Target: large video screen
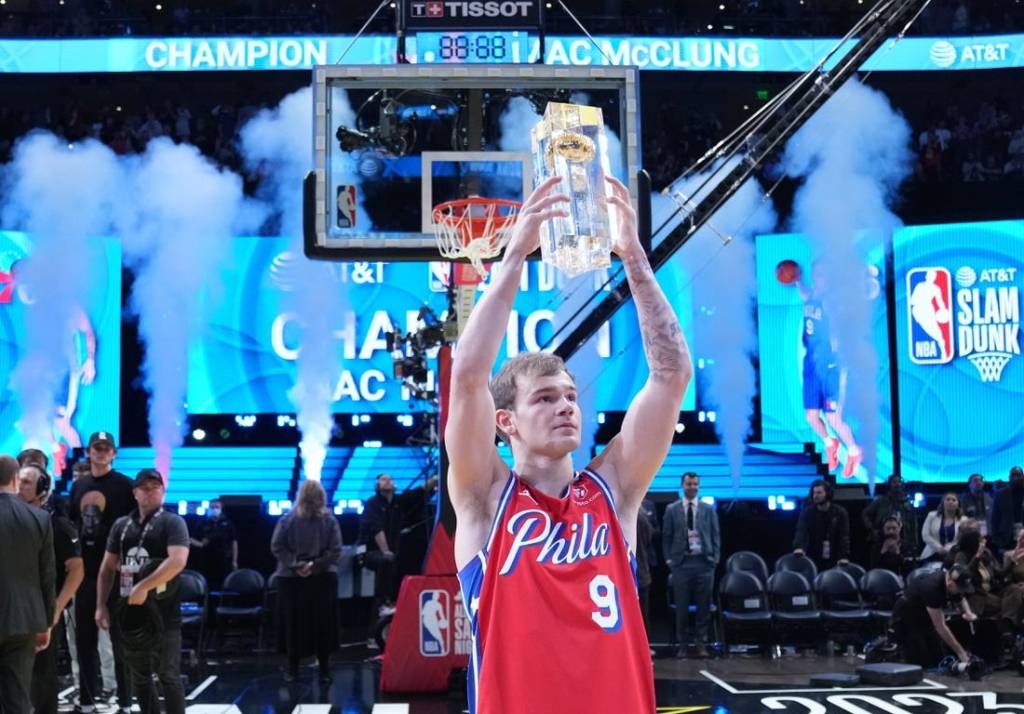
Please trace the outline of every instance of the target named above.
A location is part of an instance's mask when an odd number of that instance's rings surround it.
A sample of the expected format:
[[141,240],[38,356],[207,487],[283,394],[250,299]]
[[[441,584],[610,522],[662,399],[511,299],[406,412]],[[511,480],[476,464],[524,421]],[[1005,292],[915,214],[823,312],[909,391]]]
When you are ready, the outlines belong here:
[[964,481],[975,471],[991,479],[1006,478],[1010,466],[1024,463],[1024,359],[1021,355],[1020,322],[1020,290],[1024,282],[1024,221],[994,222],[908,227],[894,234],[897,363],[899,371],[899,409],[901,428],[901,467],[904,478],[928,481]]
[[[107,238],[90,239],[83,253],[81,269],[89,275],[90,289],[87,299],[70,324],[63,328],[66,332],[67,370],[54,397],[52,443],[42,447],[49,452],[82,445],[92,432],[102,430],[117,434],[119,430],[121,292],[121,254],[119,241]],[[31,239],[23,233],[0,231],[0,378],[0,454],[16,454],[23,446],[25,437],[15,428],[21,412],[10,376],[27,350],[26,323],[34,301],[28,291],[17,283],[18,263],[31,254]],[[62,280],[62,275],[52,275],[54,281]]]
[[[814,443],[820,453],[824,454],[823,444],[809,425],[805,408],[805,360],[807,353],[804,343],[805,302],[797,286],[782,284],[775,274],[780,261],[790,260],[799,265],[806,281],[810,281],[813,254],[811,245],[804,236],[797,234],[759,235],[756,240],[758,327],[762,421],[762,439],[767,449],[773,444]],[[871,295],[871,336],[878,363],[875,384],[879,405],[876,426],[878,434],[876,475],[880,481],[891,473],[893,461],[888,328],[888,320],[885,296],[885,252],[880,246],[866,251],[867,294]],[[856,439],[861,426],[845,406],[842,412]],[[852,480],[865,482],[868,475],[865,467],[860,465]],[[849,402],[849,395],[841,395],[839,402]],[[851,279],[857,274],[851,268]]]
[[[294,384],[302,321],[288,309],[289,265],[306,258],[290,253],[287,239],[242,237],[234,241],[233,267],[224,272],[208,329],[189,349],[188,411],[194,414],[237,413],[289,413],[295,411],[287,395]],[[393,375],[393,359],[384,335],[395,328],[407,330],[416,325],[421,306],[428,305],[440,316],[445,310],[448,263],[368,263],[326,263],[346,307],[330,317],[335,327],[337,356],[342,372],[333,394],[335,413],[409,412],[429,409],[429,404],[412,399]],[[627,305],[595,336],[600,374],[579,380],[580,399],[598,411],[623,411],[646,380],[647,370],[634,307]],[[567,306],[596,291],[594,275],[566,286],[550,266],[530,261],[527,266],[499,358],[541,348],[569,312]],[[688,332],[692,321],[691,291],[681,267],[665,266],[657,276]],[[695,409],[695,388],[689,388],[682,409]]]

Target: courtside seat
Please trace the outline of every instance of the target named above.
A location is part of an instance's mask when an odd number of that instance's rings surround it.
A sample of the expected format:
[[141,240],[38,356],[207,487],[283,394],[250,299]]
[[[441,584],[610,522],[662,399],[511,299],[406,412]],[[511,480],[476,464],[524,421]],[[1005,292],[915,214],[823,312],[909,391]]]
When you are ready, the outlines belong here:
[[892,612],[896,602],[903,593],[904,585],[902,578],[892,571],[885,569],[872,569],[865,574],[860,586],[861,594],[870,613],[877,632],[884,634],[888,627],[892,617]]
[[826,633],[833,641],[851,643],[861,643],[867,640],[871,621],[871,612],[863,606],[858,586],[849,574],[838,568],[834,568],[821,573],[815,580],[815,590],[822,613]]
[[815,643],[821,640],[823,633],[821,612],[816,608],[811,586],[803,575],[797,572],[783,570],[773,574],[768,580],[767,588],[772,614],[773,632],[777,641],[781,643]]
[[813,583],[818,574],[817,567],[813,561],[805,555],[801,555],[793,553],[787,553],[776,560],[774,571],[776,573],[783,571],[797,572],[802,575],[808,583]]
[[740,572],[745,572],[750,573],[756,577],[763,587],[767,582],[769,573],[765,562],[758,553],[750,551],[737,551],[727,559],[725,568],[727,573]]
[[770,641],[772,617],[768,607],[763,585],[755,575],[748,571],[727,572],[721,580],[718,591],[718,607],[721,617],[723,638],[727,652],[729,643],[751,643],[766,647]]

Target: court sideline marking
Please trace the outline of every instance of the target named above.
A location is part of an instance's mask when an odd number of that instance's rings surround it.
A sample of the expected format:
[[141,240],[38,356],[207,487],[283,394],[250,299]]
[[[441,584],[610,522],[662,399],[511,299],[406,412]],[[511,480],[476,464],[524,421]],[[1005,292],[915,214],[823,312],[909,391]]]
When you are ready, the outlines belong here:
[[775,689],[753,690],[739,690],[705,669],[699,673],[731,694],[750,694],[754,695],[769,694],[831,693],[846,691],[853,692],[878,691],[942,690],[946,689],[945,685],[928,679],[923,679],[921,685],[888,687],[824,688]]

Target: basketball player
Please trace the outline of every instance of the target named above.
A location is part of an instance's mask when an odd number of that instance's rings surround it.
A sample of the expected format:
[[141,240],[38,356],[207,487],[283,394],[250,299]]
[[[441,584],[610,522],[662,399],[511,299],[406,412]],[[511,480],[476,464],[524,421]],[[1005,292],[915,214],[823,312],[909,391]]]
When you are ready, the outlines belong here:
[[[638,602],[633,554],[639,505],[671,442],[682,398],[692,373],[689,351],[675,314],[660,288],[640,244],[627,189],[612,178],[609,201],[620,233],[613,249],[622,260],[636,304],[650,377],[629,407],[620,432],[584,470],[576,472],[570,456],[580,443],[581,417],[575,381],[560,358],[545,353],[520,355],[506,362],[492,381],[488,381],[505,331],[526,256],[538,248],[541,223],[555,216],[566,216],[566,196],[555,192],[559,178],[542,183],[525,201],[500,267],[460,337],[452,369],[450,414],[445,434],[450,460],[450,495],[457,517],[455,555],[474,639],[469,676],[470,711],[480,714],[530,714],[592,711],[632,713],[655,712],[655,702],[649,648]],[[495,449],[495,428],[512,448],[515,465],[511,472]]]
[[[822,296],[825,289],[825,281],[819,263],[812,267],[813,286],[809,287],[801,281],[797,284],[804,306],[803,329],[803,343],[806,350],[803,367],[803,401],[807,422],[815,433],[824,441],[829,471],[838,469],[840,439],[847,449],[847,460],[842,473],[843,477],[852,478],[863,456],[849,426],[842,417],[842,403],[845,392],[846,374],[839,366],[834,343],[823,307]],[[838,438],[829,435],[829,425]]]

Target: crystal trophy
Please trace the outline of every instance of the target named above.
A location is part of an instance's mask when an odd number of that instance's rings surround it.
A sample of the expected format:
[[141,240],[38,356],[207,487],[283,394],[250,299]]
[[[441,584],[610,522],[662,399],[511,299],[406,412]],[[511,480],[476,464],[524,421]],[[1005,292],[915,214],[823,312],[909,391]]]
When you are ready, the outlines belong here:
[[534,178],[537,184],[553,176],[562,178],[561,190],[570,198],[567,217],[556,217],[544,223],[541,229],[541,246],[542,260],[556,266],[570,277],[594,270],[609,267],[612,239],[607,205],[603,199],[610,192],[604,177],[610,173],[602,111],[599,107],[549,102],[542,120],[531,131]]

